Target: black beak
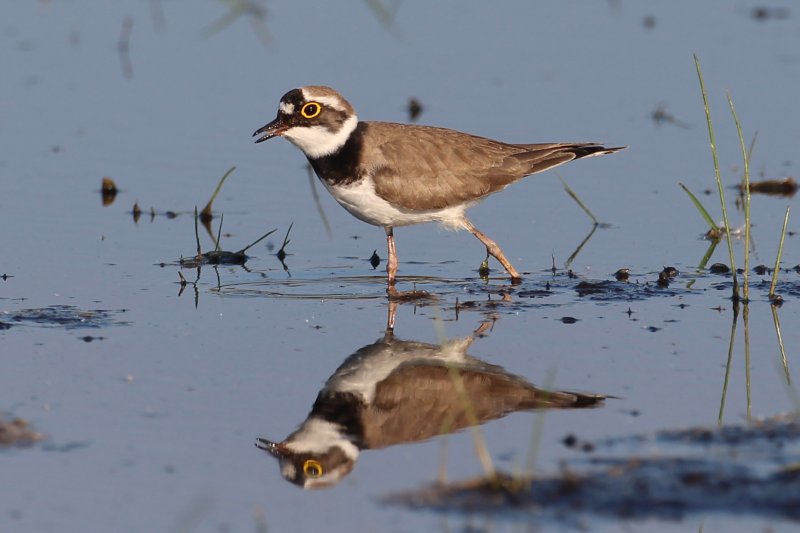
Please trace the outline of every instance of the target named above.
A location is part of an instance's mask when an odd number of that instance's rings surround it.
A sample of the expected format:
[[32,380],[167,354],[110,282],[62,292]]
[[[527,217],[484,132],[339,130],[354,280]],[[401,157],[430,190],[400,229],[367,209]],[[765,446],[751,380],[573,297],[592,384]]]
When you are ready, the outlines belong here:
[[[288,454],[289,452],[283,444],[270,441],[266,439],[261,438],[257,438],[255,445],[258,448],[266,451],[276,458],[280,459]],[[266,129],[269,125],[265,127]],[[260,142],[261,138],[258,142]]]
[[264,134],[254,142],[259,143],[265,141],[276,136],[282,135],[290,126],[282,121],[280,115],[276,119],[256,131],[253,136]]

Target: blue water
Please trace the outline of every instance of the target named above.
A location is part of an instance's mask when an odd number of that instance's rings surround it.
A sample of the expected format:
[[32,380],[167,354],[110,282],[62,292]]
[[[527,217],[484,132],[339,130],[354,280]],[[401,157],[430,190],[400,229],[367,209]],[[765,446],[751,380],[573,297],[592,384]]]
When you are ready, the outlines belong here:
[[[643,300],[599,302],[566,291],[510,309],[501,308],[493,331],[469,352],[542,385],[619,395],[602,410],[547,413],[537,466],[551,472],[569,453],[559,442],[569,432],[587,439],[717,422],[731,320],[729,293],[711,288],[723,278],[701,278],[691,290],[685,285],[708,245],[698,237],[708,228],[677,182],[697,192],[715,218],[722,218],[716,197],[701,194],[715,183],[693,53],[702,61],[726,185],[738,183],[742,158],[724,91],[731,91],[748,142],[759,132],[751,162],[754,177],[797,176],[796,88],[800,79],[800,28],[794,4],[775,2],[770,7],[788,9],[788,18],[752,19],[750,3],[626,2],[401,3],[389,27],[367,3],[264,2],[266,44],[255,19],[244,14],[210,35],[207,30],[230,9],[226,2],[112,4],[9,3],[0,26],[0,244],[0,276],[0,321],[18,311],[58,305],[118,311],[117,323],[92,331],[21,323],[0,332],[0,410],[25,418],[49,439],[29,449],[0,450],[0,531],[254,531],[263,512],[269,531],[407,531],[458,528],[471,519],[384,508],[379,495],[435,481],[443,439],[364,453],[353,473],[333,491],[302,492],[281,479],[275,462],[253,446],[254,437],[284,438],[304,419],[324,381],[347,356],[381,336],[386,314],[381,275],[367,261],[374,250],[385,257],[383,232],[352,218],[317,186],[333,235],[328,237],[311,195],[303,155],[282,139],[254,146],[251,133],[275,117],[278,100],[291,87],[330,84],[348,97],[363,119],[406,122],[406,103],[414,95],[425,107],[420,123],[450,127],[512,142],[593,141],[630,147],[617,155],[583,161],[522,181],[470,211],[474,225],[497,240],[518,269],[533,273],[524,288],[542,288],[554,259],[559,269],[593,226],[556,177],[561,176],[609,229],[599,229],[570,266],[579,276],[602,281],[622,266],[631,268],[634,282],[652,281],[666,264],[681,269],[676,295]],[[469,310],[455,320],[454,299],[469,299],[484,251],[472,236],[422,225],[396,231],[401,274],[450,280],[439,306],[400,306],[397,336],[434,343],[440,318],[449,337],[467,336],[485,316]],[[231,266],[202,270],[196,301],[191,285],[180,293],[177,259],[196,253],[191,210],[205,204],[221,174],[237,166],[213,207],[224,215],[222,248],[236,251],[276,227],[268,242],[278,248],[291,222],[290,277],[263,242],[249,251],[251,272]],[[751,415],[771,415],[798,407],[788,392],[765,290],[758,288],[751,309]],[[484,426],[484,435],[500,466],[510,470],[526,455],[535,415],[516,414]],[[788,199],[753,197],[755,262],[772,264]],[[681,523],[639,522],[632,527],[649,531],[748,531],[766,524],[781,532],[784,522],[714,516]],[[740,324],[723,420],[738,423],[747,416],[744,357]],[[447,437],[449,475],[456,480],[480,473],[469,432]],[[790,372],[795,371],[798,334],[793,272],[781,274],[789,300],[780,313]],[[126,77],[117,47],[126,16],[133,21],[128,49],[132,75]],[[102,208],[98,191],[103,176],[113,177],[122,191],[111,206]],[[795,237],[786,237],[784,267],[800,263]],[[650,116],[660,105],[680,123],[657,124]],[[590,529],[616,531],[627,524],[587,519]],[[182,213],[176,219],[147,216],[149,208]],[[491,518],[474,517],[489,530],[508,526]],[[728,189],[732,226],[743,223]],[[136,225],[129,213],[135,201],[146,212]],[[728,260],[723,242],[710,262]],[[204,252],[214,244],[201,233]]]

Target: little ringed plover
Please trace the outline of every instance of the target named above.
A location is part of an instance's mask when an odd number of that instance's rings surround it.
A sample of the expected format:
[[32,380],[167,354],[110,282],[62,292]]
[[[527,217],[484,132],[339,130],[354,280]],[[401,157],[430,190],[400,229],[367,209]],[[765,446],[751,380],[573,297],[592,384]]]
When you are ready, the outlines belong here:
[[521,281],[521,276],[506,257],[497,243],[473,226],[466,216],[465,211],[484,198],[525,177],[580,158],[614,153],[625,147],[608,148],[595,143],[509,144],[445,128],[372,121],[360,121],[352,105],[335,90],[324,86],[306,86],[289,91],[280,100],[277,118],[254,133],[257,143],[282,135],[303,151],[324,186],[345,209],[360,220],[385,229],[388,249],[387,270],[390,295],[394,290],[398,263],[393,231],[394,227],[436,221],[450,228],[468,230],[486,246],[487,252],[499,261],[514,281]]

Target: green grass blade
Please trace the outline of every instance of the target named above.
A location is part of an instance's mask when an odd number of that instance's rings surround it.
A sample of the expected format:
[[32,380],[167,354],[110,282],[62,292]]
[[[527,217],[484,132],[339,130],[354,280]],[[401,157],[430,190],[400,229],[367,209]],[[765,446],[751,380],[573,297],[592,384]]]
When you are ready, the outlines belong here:
[[741,125],[731,97],[727,92],[727,99],[736,127],[743,159],[744,185],[744,214],[745,220],[744,253],[743,292],[743,297],[745,302],[749,301],[749,262],[751,219],[750,209],[751,205],[750,184],[750,166],[749,168],[750,154],[746,146],[744,139]]
[[739,298],[738,285],[738,281],[733,250],[733,245],[730,233],[730,226],[727,211],[717,151],[707,94],[702,74],[699,59],[695,53],[694,60],[701,90],[709,137],[710,146],[712,155],[715,176],[721,207],[723,217],[724,229],[726,234],[733,285],[733,298]]
[[700,214],[704,219],[707,223],[712,231],[722,231],[716,224],[713,219],[696,196],[682,183],[679,182],[679,184],[684,191],[685,191],[692,201]]
[[[713,239],[709,241],[709,246],[706,251],[704,256],[698,264],[696,270],[697,273],[701,273],[705,269],[708,262],[712,256],[720,240]],[[693,278],[686,284],[686,288],[689,289],[694,285],[698,278]]]
[[775,289],[777,282],[780,265],[788,222],[790,210],[789,206],[787,206],[780,239],[779,246],[773,271],[772,281],[770,286],[769,295],[770,300],[775,299]]

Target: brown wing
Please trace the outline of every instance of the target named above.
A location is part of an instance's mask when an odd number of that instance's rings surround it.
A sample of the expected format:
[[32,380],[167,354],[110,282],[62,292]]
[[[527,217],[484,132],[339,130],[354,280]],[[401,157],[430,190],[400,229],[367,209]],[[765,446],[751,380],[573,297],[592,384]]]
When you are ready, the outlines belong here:
[[[374,403],[363,412],[364,442],[366,448],[380,448],[403,442],[413,442],[428,439],[438,435],[457,431],[470,425],[470,419],[466,415],[463,401],[454,386],[449,369],[444,366],[424,364],[402,367],[377,385]],[[597,405],[604,397],[538,389],[523,379],[510,373],[487,372],[459,369],[477,419],[481,424],[512,412],[537,408],[581,407]]]
[[[523,145],[509,144],[448,129],[421,126],[368,122],[370,145],[367,149],[375,161],[374,176],[376,192],[395,206],[419,209],[439,209],[476,200],[502,189],[525,176],[557,166],[577,158],[618,151],[589,143],[560,143]],[[402,134],[398,134],[397,127],[402,128]]]

